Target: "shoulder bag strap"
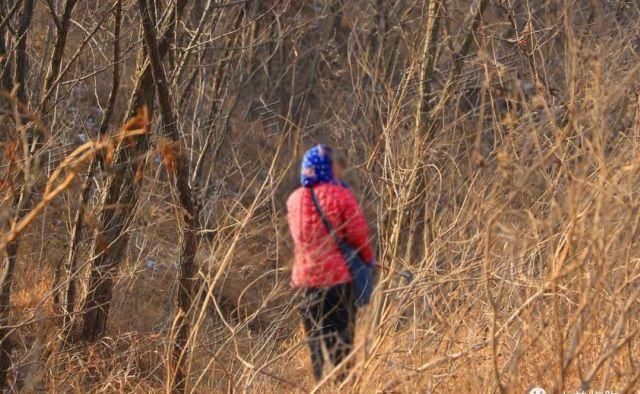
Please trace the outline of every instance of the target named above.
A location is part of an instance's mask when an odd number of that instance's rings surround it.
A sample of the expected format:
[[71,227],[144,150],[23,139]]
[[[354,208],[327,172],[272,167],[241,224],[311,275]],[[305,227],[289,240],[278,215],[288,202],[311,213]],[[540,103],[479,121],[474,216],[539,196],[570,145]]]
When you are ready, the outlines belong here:
[[335,231],[333,227],[327,218],[321,206],[315,193],[313,188],[310,188],[311,196],[313,202],[317,212],[320,216],[323,223],[328,232],[331,234],[335,241],[339,247],[343,242],[343,240],[339,238]]

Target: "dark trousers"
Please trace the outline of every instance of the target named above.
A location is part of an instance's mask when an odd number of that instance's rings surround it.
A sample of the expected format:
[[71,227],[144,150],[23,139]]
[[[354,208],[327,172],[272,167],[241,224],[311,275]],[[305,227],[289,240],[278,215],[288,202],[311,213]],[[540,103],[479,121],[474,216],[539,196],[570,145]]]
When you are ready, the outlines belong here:
[[325,361],[322,348],[324,343],[331,363],[336,366],[342,362],[351,352],[354,341],[356,309],[354,305],[354,291],[353,284],[349,283],[321,289],[311,288],[305,290],[303,302],[301,306],[301,312],[303,323],[309,346],[314,377],[317,381],[322,378]]

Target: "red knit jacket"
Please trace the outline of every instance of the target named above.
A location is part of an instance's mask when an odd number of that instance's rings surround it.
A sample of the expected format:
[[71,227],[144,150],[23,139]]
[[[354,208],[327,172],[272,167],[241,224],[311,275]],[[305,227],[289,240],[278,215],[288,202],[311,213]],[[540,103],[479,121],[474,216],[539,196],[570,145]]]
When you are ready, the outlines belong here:
[[[335,241],[326,229],[313,203],[309,189],[301,187],[291,194],[287,202],[287,219],[295,247],[292,277],[292,283],[293,287],[308,288],[328,287],[350,282],[351,278],[347,265]],[[340,185],[325,183],[314,187],[315,193],[326,216],[340,237],[344,239],[353,247],[359,249],[360,257],[367,262],[372,262],[374,257],[370,243],[369,229],[363,213],[353,193],[347,188]]]

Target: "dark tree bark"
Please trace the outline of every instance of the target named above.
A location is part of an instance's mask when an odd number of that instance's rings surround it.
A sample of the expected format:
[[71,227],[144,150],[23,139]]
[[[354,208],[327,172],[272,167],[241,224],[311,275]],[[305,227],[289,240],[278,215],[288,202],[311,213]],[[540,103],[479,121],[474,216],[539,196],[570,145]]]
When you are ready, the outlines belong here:
[[[47,4],[56,29],[56,39],[51,59],[49,65],[44,85],[43,91],[45,99],[40,108],[43,114],[46,114],[48,110],[48,100],[50,96],[48,93],[54,84],[59,74],[63,56],[67,41],[71,18],[72,13],[75,6],[79,0],[66,0],[61,17],[56,12],[55,7],[52,1],[48,0]],[[60,277],[58,270],[55,275],[54,282],[57,283]],[[56,292],[55,304],[59,305],[59,300]],[[72,243],[75,236],[73,233],[72,238]]]
[[[149,136],[145,134],[136,139],[135,143],[121,145],[117,152],[114,164],[115,170],[108,180],[103,196],[98,228],[92,248],[92,263],[87,295],[83,304],[83,325],[81,338],[88,341],[94,341],[104,335],[112,293],[114,276],[128,244],[128,234],[126,230],[131,222],[138,198],[138,193],[145,164],[144,154],[149,150]],[[152,71],[147,56],[143,60],[142,70],[136,83],[135,89],[129,104],[128,117],[146,106],[150,119],[153,112],[153,100],[155,89]],[[158,43],[158,53],[162,61],[165,58],[173,41],[176,22],[182,14],[188,3],[186,0],[177,0],[170,17],[167,26]]]
[[0,73],[1,89],[5,91],[10,91],[12,87],[12,79],[10,55],[8,50],[10,45],[6,29],[5,28],[6,24],[13,14],[18,8],[19,2],[16,2],[14,6],[8,12],[5,8],[6,4],[0,4],[0,59],[1,68]]
[[[72,12],[75,7],[79,2],[79,0],[66,0],[62,15],[58,16],[53,8],[51,3],[49,3],[51,7],[50,11],[56,28],[56,40],[46,79],[44,86],[44,90],[45,94],[50,90],[59,74],[63,56],[67,41]],[[43,114],[47,112],[47,103],[45,102],[42,107]]]
[[173,364],[169,370],[172,375],[170,379],[173,391],[181,393],[186,392],[187,385],[185,369],[189,328],[187,314],[190,310],[193,301],[195,288],[195,259],[199,243],[198,231],[199,205],[194,199],[194,195],[189,184],[189,174],[190,166],[188,158],[183,152],[176,116],[172,108],[167,78],[161,59],[156,40],[154,25],[148,10],[146,0],[138,0],[139,9],[143,23],[144,37],[156,86],[159,104],[162,116],[162,133],[169,141],[164,149],[165,161],[172,180],[172,190],[177,193],[180,204],[184,212],[184,222],[181,237],[181,245],[179,266],[178,289],[177,329],[172,358]]
[[[100,161],[94,158],[89,166],[89,170],[82,184],[80,202],[75,215],[73,228],[65,266],[66,279],[67,281],[63,304],[64,308],[63,323],[63,338],[67,343],[73,324],[73,318],[75,309],[76,297],[77,250],[80,243],[83,226],[83,218],[85,210],[90,198],[92,189],[91,187],[93,178]],[[99,129],[99,135],[104,136],[107,132],[114,109],[117,96],[120,84],[120,37],[122,14],[122,1],[118,0],[115,10],[114,35],[113,46],[113,60],[112,89],[110,93],[104,114]]]
[[[470,25],[461,46],[453,60],[453,66],[440,98],[438,105],[432,109],[438,111],[442,109],[451,96],[459,81],[458,80],[462,72],[464,64],[464,60],[470,52],[475,39],[475,35],[482,21],[483,14],[489,2],[488,0],[479,0],[474,11],[468,15],[466,23],[470,21]],[[428,127],[426,133],[427,137],[431,137],[435,126],[434,121]]]
[[16,58],[16,66],[14,83],[19,85],[17,93],[18,98],[22,104],[27,104],[26,83],[27,75],[29,64],[26,52],[27,34],[32,19],[35,2],[35,0],[24,0],[22,14],[21,16],[17,33]]
[[[136,86],[128,107],[128,116],[130,117],[135,115],[138,109],[146,105],[149,109],[150,118],[153,112],[152,109],[153,99],[155,92],[153,76],[148,57],[143,60],[143,68],[137,81]],[[175,26],[177,21],[183,13],[188,3],[188,0],[177,0],[176,4],[169,19],[165,30],[158,42],[158,52],[162,60],[164,60],[174,42],[175,36]]]
[[[9,324],[11,291],[13,275],[17,258],[19,243],[19,237],[8,244],[3,259],[2,274],[0,281],[0,390],[6,386],[7,373],[11,366],[11,343],[8,337],[10,333]],[[19,85],[17,96],[20,103],[26,103],[26,91],[25,87],[26,75],[26,67],[28,63],[26,51],[27,34],[33,15],[35,0],[25,0],[23,6],[18,29],[19,34],[16,49],[16,71],[14,83]],[[27,165],[23,173],[20,191],[14,198],[13,209],[15,217],[19,220],[29,208],[31,201],[31,190],[29,183],[33,175],[28,172],[35,170],[32,165]],[[22,113],[18,113],[15,120],[17,127],[22,127]],[[25,160],[31,163],[31,158],[26,148],[26,155]]]
[[[10,307],[11,289],[19,245],[18,238],[7,245],[3,260],[2,275],[0,278],[0,336],[1,340],[0,349],[0,388],[6,387],[6,380],[8,372],[11,367],[11,342],[9,338],[10,331],[7,327],[9,323]],[[21,215],[21,209],[27,202],[16,196],[13,206],[18,215]]]

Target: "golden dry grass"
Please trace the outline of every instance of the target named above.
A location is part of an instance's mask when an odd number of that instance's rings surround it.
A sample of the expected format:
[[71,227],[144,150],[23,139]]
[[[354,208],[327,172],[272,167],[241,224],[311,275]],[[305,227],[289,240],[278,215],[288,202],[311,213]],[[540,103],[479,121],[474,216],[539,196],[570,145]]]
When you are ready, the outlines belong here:
[[[389,64],[404,70],[384,79],[358,35],[345,35],[350,59],[333,59],[334,72],[321,75],[310,121],[321,132],[304,132],[281,114],[276,132],[271,121],[248,119],[249,99],[240,98],[231,115],[230,130],[212,167],[216,183],[205,195],[205,236],[198,257],[201,291],[196,308],[190,313],[189,391],[194,392],[407,392],[526,392],[536,385],[557,393],[585,390],[637,392],[640,385],[640,244],[640,126],[638,5],[631,1],[624,21],[605,9],[594,21],[585,16],[593,1],[552,6],[537,1],[533,11],[539,46],[523,49],[499,37],[507,19],[491,6],[451,97],[437,107],[451,69],[451,58],[442,56],[436,66],[438,74],[421,124],[415,125],[416,84],[420,77],[422,40],[407,40]],[[165,392],[171,344],[180,212],[169,191],[167,175],[153,152],[135,213],[126,259],[121,265],[109,317],[107,337],[97,343],[63,350],[58,347],[59,319],[51,303],[53,271],[66,252],[67,226],[77,207],[77,185],[49,206],[23,237],[12,301],[12,317],[19,327],[12,335],[15,346],[13,380],[25,391],[74,392]],[[297,164],[304,147],[315,141],[329,142],[343,151],[352,165],[347,177],[361,199],[374,233],[381,270],[373,303],[360,313],[353,373],[345,384],[313,381],[296,307],[297,293],[288,287],[291,249],[284,217],[284,200],[295,185]],[[340,25],[345,32],[357,25],[357,5],[349,4]],[[407,12],[406,35],[419,31],[413,9]],[[467,4],[456,4],[450,11],[455,21],[466,14]],[[374,74],[378,84],[375,98],[363,80]],[[406,269],[415,273],[411,284],[398,275]]]

